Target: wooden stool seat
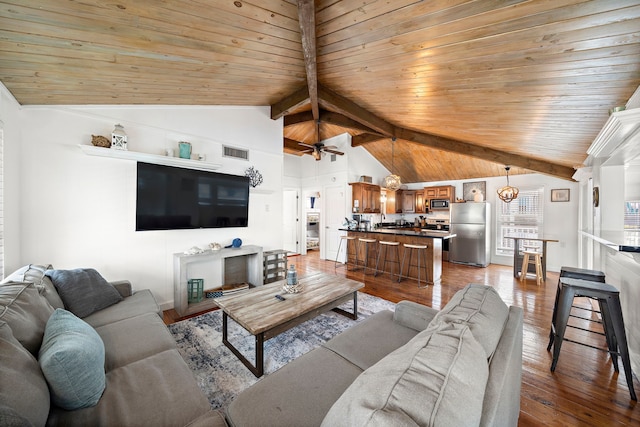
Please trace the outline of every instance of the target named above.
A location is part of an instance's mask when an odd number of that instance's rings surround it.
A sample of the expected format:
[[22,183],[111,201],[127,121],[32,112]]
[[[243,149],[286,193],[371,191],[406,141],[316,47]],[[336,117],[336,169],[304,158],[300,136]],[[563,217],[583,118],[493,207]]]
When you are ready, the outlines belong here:
[[522,252],[524,255],[522,263],[521,273],[520,280],[525,280],[529,265],[529,263],[533,261],[535,264],[535,269],[536,281],[539,286],[544,280],[542,265],[542,256],[539,252],[531,250],[526,250]]
[[[378,240],[371,238],[358,238],[359,243],[356,252],[356,265],[359,265],[361,261],[363,264],[363,269],[365,274],[367,273],[367,269],[372,269],[369,266],[369,253],[370,249],[369,248],[372,243],[373,245],[374,257],[375,259],[377,254],[376,252],[376,248],[375,244]],[[364,260],[360,260],[360,256],[362,249],[362,245],[364,245]]]
[[[398,282],[401,281],[406,258],[408,253],[409,262],[408,264],[406,278],[408,276],[412,266],[417,267],[418,288],[424,288],[428,286],[428,273],[427,266],[428,268],[427,245],[417,244],[408,244],[403,244],[404,249],[402,262],[398,278]],[[417,251],[417,264],[412,264],[411,262],[414,251]],[[424,269],[424,273],[425,279],[424,278],[425,285],[421,287],[421,270]],[[424,266],[421,267],[421,254],[424,258]]]
[[[388,241],[380,240],[379,243],[380,247],[379,247],[374,276],[378,276],[380,259],[384,251],[382,270],[384,272],[388,262],[393,264],[397,264],[399,270],[400,270],[400,266],[399,247],[400,243],[393,241]],[[391,248],[396,250],[391,252],[395,254],[394,260],[389,259],[388,252]],[[390,270],[391,277],[393,280],[393,270]],[[400,276],[400,271],[398,271],[398,276]]]
[[[348,270],[349,258],[349,242],[357,240],[355,236],[341,235],[340,240],[334,264],[334,270],[338,268],[340,252],[343,242],[346,241],[345,248],[345,260],[344,264]],[[357,257],[355,261],[352,258],[352,265],[357,265]]]

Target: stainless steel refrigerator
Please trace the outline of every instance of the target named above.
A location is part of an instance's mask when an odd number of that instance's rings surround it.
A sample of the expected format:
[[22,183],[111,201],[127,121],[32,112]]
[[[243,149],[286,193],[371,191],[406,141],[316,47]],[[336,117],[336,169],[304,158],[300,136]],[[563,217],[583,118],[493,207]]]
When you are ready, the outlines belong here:
[[464,203],[452,203],[450,206],[450,232],[457,235],[450,240],[449,257],[449,262],[485,267],[490,263],[490,204],[487,202],[468,202]]

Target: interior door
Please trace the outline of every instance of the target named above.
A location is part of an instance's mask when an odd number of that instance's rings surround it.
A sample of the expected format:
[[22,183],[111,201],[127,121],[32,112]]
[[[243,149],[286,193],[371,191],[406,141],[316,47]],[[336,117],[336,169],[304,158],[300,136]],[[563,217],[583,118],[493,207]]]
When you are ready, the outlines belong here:
[[327,212],[324,216],[324,230],[321,242],[321,255],[326,259],[335,261],[337,253],[341,232],[338,230],[343,226],[346,208],[346,191],[343,185],[326,186],[324,192],[326,196],[323,197],[324,201],[324,208],[323,212]]
[[299,253],[299,235],[300,231],[299,210],[298,202],[299,198],[297,190],[283,190],[283,213],[282,217],[283,223],[283,249],[295,253]]

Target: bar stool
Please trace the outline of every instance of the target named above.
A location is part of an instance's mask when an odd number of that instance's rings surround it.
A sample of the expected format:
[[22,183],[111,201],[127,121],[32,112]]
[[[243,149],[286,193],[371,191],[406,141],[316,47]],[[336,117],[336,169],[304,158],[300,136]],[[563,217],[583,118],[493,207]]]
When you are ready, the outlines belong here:
[[[560,277],[566,277],[591,281],[605,283],[605,273],[600,271],[580,268],[563,266],[560,271]],[[558,281],[553,311],[547,351],[550,351],[554,341],[558,302],[562,287],[560,280]],[[570,317],[580,318],[580,319],[598,323],[604,323],[587,318],[570,314]],[[589,311],[601,314],[601,311],[591,310],[578,306],[572,305],[572,308]],[[601,335],[605,335],[598,332],[588,330],[588,332],[596,333]],[[579,328],[568,325],[566,326],[569,327],[585,330],[584,328]]]
[[[373,246],[373,253],[374,259],[376,256],[376,248],[375,243],[377,242],[376,239],[368,238],[358,238],[359,241],[356,253],[356,265],[359,265],[360,262],[363,262],[363,270],[366,275],[367,268],[372,269],[368,266],[369,264],[369,256],[370,246]],[[360,260],[360,255],[364,249],[364,260]],[[364,244],[364,248],[362,247]]]
[[539,286],[543,280],[544,281],[542,265],[542,256],[538,251],[527,249],[523,251],[524,256],[522,263],[520,279],[521,281],[525,280],[529,265],[532,260],[535,264],[535,269],[536,281]]
[[[391,241],[386,241],[380,240],[379,242],[378,255],[376,263],[376,269],[373,276],[377,276],[379,269],[380,258],[384,250],[383,263],[382,270],[384,274],[387,262],[394,264],[397,264],[399,270],[400,268],[399,246],[399,242]],[[391,254],[395,253],[395,260],[388,259],[388,253],[391,248],[395,249]],[[390,270],[391,277],[393,280],[393,270]],[[400,275],[400,270],[397,274]]]
[[[405,261],[407,257],[407,252],[409,252],[409,261],[406,278],[407,277],[412,266],[417,267],[418,288],[424,288],[428,287],[427,254],[427,245],[409,244],[404,243],[403,246],[403,258],[399,276],[398,277],[398,282],[400,282],[402,277],[402,273],[404,269]],[[425,285],[420,287],[420,274],[421,270],[420,263],[421,253],[424,257],[424,261]],[[411,264],[412,257],[414,251],[417,251],[417,264]]]
[[[345,262],[344,264],[348,271],[349,257],[349,242],[355,241],[356,237],[352,236],[343,235],[340,236],[340,240],[335,261],[334,266],[334,270],[337,269],[340,252],[343,242],[345,242]],[[357,265],[357,257],[355,263],[352,255],[352,265]],[[352,267],[352,271],[353,269],[356,267]]]
[[608,350],[611,356],[615,371],[619,372],[617,357],[621,357],[630,394],[632,400],[637,401],[633,381],[627,341],[618,290],[610,284],[566,277],[560,277],[561,291],[558,303],[553,346],[553,356],[551,371],[555,371],[563,341],[567,340],[582,345],[589,345],[563,338],[564,337],[574,297],[587,297],[597,299],[600,305],[607,338]]

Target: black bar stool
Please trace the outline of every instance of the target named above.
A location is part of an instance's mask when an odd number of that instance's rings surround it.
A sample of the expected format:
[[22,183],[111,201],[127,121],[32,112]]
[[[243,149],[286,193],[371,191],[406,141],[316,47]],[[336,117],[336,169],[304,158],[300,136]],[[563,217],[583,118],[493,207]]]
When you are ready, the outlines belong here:
[[[600,271],[580,268],[563,266],[560,272],[560,278],[566,277],[591,281],[605,283],[605,273]],[[562,286],[560,280],[558,280],[557,288],[553,310],[553,312],[548,344],[547,351],[551,350],[553,344],[555,333],[555,329],[558,302]],[[598,322],[591,319],[579,316],[570,315],[574,317],[594,322]],[[572,305],[572,308],[583,310],[588,310],[583,307],[579,307]],[[601,314],[599,311],[591,310],[591,311]],[[589,331],[588,332],[598,333],[599,332]]]
[[[600,305],[609,352],[611,356],[615,371],[619,372],[617,356],[621,357],[630,394],[632,400],[637,401],[633,383],[631,367],[622,311],[619,296],[619,291],[612,285],[605,283],[565,277],[560,278],[561,289],[557,307],[557,314],[555,326],[555,335],[553,343],[553,356],[551,371],[555,371],[564,337],[574,297],[585,297],[597,299]],[[578,344],[587,345],[582,343],[566,339]]]
[[[428,264],[427,257],[427,245],[409,244],[404,243],[403,246],[403,256],[402,263],[399,276],[398,277],[398,282],[402,281],[401,280],[404,268],[405,261],[407,257],[407,253],[409,253],[409,262],[407,270],[407,275],[404,277],[408,277],[410,269],[413,266],[417,267],[418,288],[426,288],[428,285],[428,272],[427,268]],[[424,265],[425,285],[423,286],[420,285],[421,280],[420,279],[421,268],[420,261],[422,255],[424,258]],[[411,264],[412,257],[414,251],[417,251],[417,264]]]
[[[386,266],[387,262],[397,265],[398,271],[400,268],[399,242],[389,241],[385,241],[381,240],[377,243],[379,243],[378,254],[374,276],[378,275],[380,259],[384,250],[382,270],[384,273]],[[395,255],[395,260],[387,259],[389,258],[388,253],[391,248],[396,250],[391,252]],[[393,280],[393,270],[390,270],[391,277]],[[400,275],[400,270],[397,274]]]
[[[343,242],[345,242],[345,262],[344,264],[348,270],[350,252],[349,251],[350,242],[355,241],[356,237],[352,236],[344,235],[340,236],[340,240],[338,248],[334,265],[334,270],[337,269],[339,262],[339,258],[340,252]],[[357,258],[353,259],[356,256],[354,252],[351,259],[352,260],[351,264],[355,266],[357,263]],[[353,251],[356,251],[355,247]],[[356,267],[352,267],[352,271],[353,269]]]
[[[375,244],[378,240],[371,238],[358,238],[358,247],[356,253],[356,265],[359,265],[360,262],[363,262],[363,268],[365,275],[368,268],[371,269],[369,266],[369,256],[370,246],[373,246],[373,255],[376,259],[376,248]],[[364,250],[364,260],[360,260],[360,255]],[[364,244],[364,248],[362,247]]]

